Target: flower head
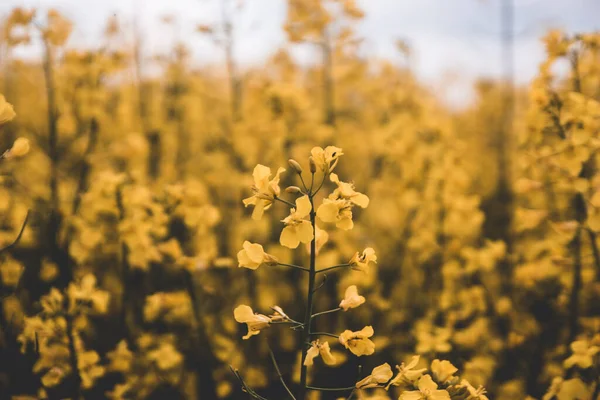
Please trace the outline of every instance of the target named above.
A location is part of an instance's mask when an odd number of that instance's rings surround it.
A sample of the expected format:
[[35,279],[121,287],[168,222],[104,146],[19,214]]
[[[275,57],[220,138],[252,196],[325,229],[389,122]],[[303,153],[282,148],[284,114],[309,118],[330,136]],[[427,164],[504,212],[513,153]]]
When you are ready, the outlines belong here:
[[386,363],[373,369],[371,374],[360,381],[356,384],[356,388],[361,389],[365,389],[378,387],[388,382],[392,377],[393,373],[389,364]]
[[373,328],[370,326],[366,326],[360,331],[353,332],[349,330],[345,330],[339,337],[339,342],[350,351],[357,356],[370,355],[374,353],[375,345],[369,338],[373,336],[374,332]]
[[418,384],[418,390],[414,391],[407,391],[403,392],[399,398],[399,400],[450,400],[450,396],[448,391],[444,390],[437,390],[438,386],[432,379],[430,375],[424,375],[419,379]]
[[25,155],[29,152],[30,148],[30,144],[28,139],[24,138],[17,138],[13,144],[13,146],[3,154],[3,157],[7,159],[19,158]]
[[348,230],[352,229],[354,225],[352,219],[352,204],[349,200],[343,199],[334,199],[325,198],[317,211],[317,216],[324,222],[331,223],[335,223],[337,227],[343,230]]
[[272,319],[265,315],[259,314],[255,314],[252,309],[252,308],[246,305],[240,305],[234,309],[234,316],[235,320],[239,323],[247,323],[248,331],[247,335],[243,336],[243,339],[248,339],[252,336],[259,334],[261,330],[268,328]]
[[426,370],[426,368],[419,369],[415,370],[414,368],[418,365],[420,359],[420,355],[414,355],[408,365],[403,362],[400,366],[396,366],[398,373],[394,379],[387,384],[386,390],[391,386],[409,385],[414,383],[418,379],[421,377]]
[[280,237],[280,244],[292,249],[297,248],[300,242],[305,243],[311,242],[314,236],[312,224],[304,218],[310,214],[312,207],[309,197],[306,195],[295,200],[296,208],[292,208],[289,216],[282,220],[286,226],[282,231]]
[[96,278],[92,273],[84,275],[79,284],[70,283],[68,290],[70,304],[70,309],[72,310],[77,306],[83,304],[90,305],[93,310],[101,314],[105,314],[108,309],[108,305],[110,298],[110,293],[96,288]]
[[339,157],[344,154],[342,151],[342,149],[334,146],[328,146],[324,149],[320,147],[315,147],[311,150],[311,154],[316,165],[319,169],[325,173],[327,173],[333,170],[337,164]]
[[469,394],[468,400],[489,400],[489,399],[486,395],[487,391],[481,386],[480,386],[476,388],[469,383],[468,381],[463,379],[460,383],[460,386],[466,388]]
[[263,264],[276,264],[278,260],[274,256],[267,254],[264,250],[262,245],[256,243],[252,243],[248,241],[244,241],[243,245],[243,249],[238,252],[237,255],[238,263],[239,263],[238,267],[242,267],[250,269],[255,270]]
[[453,364],[446,360],[439,361],[439,359],[435,359],[431,365],[431,369],[435,378],[436,378],[437,382],[444,383],[453,378],[453,374],[457,372],[458,370]]
[[311,342],[311,348],[307,352],[306,357],[304,363],[305,366],[312,366],[315,358],[320,355],[326,365],[336,365],[336,359],[331,353],[330,347],[328,342],[322,342],[322,343],[318,340]]
[[371,262],[376,263],[377,261],[377,257],[375,253],[374,249],[369,247],[364,250],[362,254],[357,251],[351,259],[350,258],[349,264],[351,265],[352,269],[365,272],[368,270],[369,265]]
[[369,204],[369,198],[365,195],[354,190],[354,185],[350,183],[340,181],[338,175],[334,173],[331,173],[330,178],[332,182],[336,183],[337,187],[331,194],[329,197],[331,199],[338,199],[340,198],[348,200],[353,204],[358,206],[362,208],[366,208]]
[[243,200],[244,206],[253,205],[254,207],[252,218],[256,220],[260,220],[265,210],[269,209],[277,196],[279,196],[281,190],[279,186],[280,176],[285,170],[284,168],[279,168],[273,178],[271,180],[271,169],[263,165],[259,164],[254,169],[253,174],[254,184],[252,187],[254,194],[250,197]]
[[356,285],[350,285],[346,290],[344,299],[340,302],[339,307],[343,309],[344,311],[348,311],[348,309],[355,308],[361,305],[366,302],[364,296],[358,295],[358,293]]
[[564,361],[564,367],[568,369],[576,365],[580,368],[584,369],[589,368],[593,365],[593,357],[597,354],[600,349],[596,346],[590,346],[589,342],[585,340],[579,340],[579,341],[572,342],[570,346],[573,353],[571,356]]

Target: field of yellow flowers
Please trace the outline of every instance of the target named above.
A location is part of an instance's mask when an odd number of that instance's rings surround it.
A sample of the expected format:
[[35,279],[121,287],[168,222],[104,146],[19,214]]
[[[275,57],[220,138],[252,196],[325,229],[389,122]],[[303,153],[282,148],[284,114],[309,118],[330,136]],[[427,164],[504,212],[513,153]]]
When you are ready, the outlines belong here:
[[[477,84],[477,100],[466,110],[452,111],[404,67],[361,57],[353,24],[364,15],[353,0],[291,1],[284,29],[290,42],[259,67],[242,71],[232,54],[232,24],[198,26],[197,40],[213,40],[228,60],[222,71],[193,68],[185,43],[174,43],[170,52],[156,60],[161,72],[148,75],[138,41],[125,41],[118,20],[110,19],[96,48],[74,49],[67,44],[74,24],[55,10],[16,8],[0,24],[0,399],[210,399],[591,400],[600,397],[600,33],[567,36],[556,30],[545,35],[546,58],[532,84],[514,89],[504,82],[482,81]],[[288,51],[297,43],[313,44],[324,55],[318,66],[300,67]],[[40,49],[38,61],[18,58],[18,48]]]

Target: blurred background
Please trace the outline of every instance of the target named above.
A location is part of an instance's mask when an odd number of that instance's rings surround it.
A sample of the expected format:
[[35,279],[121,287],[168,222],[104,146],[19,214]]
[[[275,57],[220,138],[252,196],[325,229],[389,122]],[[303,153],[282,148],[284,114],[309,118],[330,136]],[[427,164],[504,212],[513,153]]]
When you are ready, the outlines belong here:
[[[295,250],[280,246],[279,237],[290,208],[278,202],[257,222],[241,201],[251,196],[255,165],[289,169],[281,177],[282,197],[293,203],[294,195],[282,191],[290,185],[300,185],[287,160],[293,157],[304,168],[304,182],[310,181],[309,158],[313,147],[339,146],[344,151],[334,172],[370,198],[369,208],[353,208],[354,229],[345,231],[318,219],[318,227],[328,232],[316,262],[320,268],[346,263],[356,252],[372,246],[378,257],[367,273],[347,269],[331,273],[315,296],[315,311],[335,309],[351,284],[367,299],[359,309],[318,317],[317,330],[336,333],[373,326],[376,353],[357,358],[332,339],[335,367],[316,361],[309,374],[312,386],[348,388],[382,363],[399,365],[419,353],[419,367],[427,368],[435,358],[450,361],[473,387],[486,387],[489,399],[600,399],[600,249],[600,179],[597,156],[600,145],[600,2],[592,0],[420,0],[121,0],[1,0],[0,9],[0,123],[1,164],[0,215],[0,398],[241,399],[249,397],[230,367],[238,369],[246,385],[268,399],[288,398],[269,356],[274,353],[285,380],[294,388],[300,376],[300,332],[276,325],[245,341],[246,325],[235,322],[232,310],[241,303],[269,316],[276,304],[298,321],[304,316],[307,280],[301,271],[264,265],[254,271],[238,267],[237,255],[245,240],[258,244],[284,264],[307,265],[309,250],[303,244]],[[397,399],[406,388],[310,391],[310,399]],[[453,391],[437,378],[454,400],[485,400],[483,392]],[[327,180],[318,202],[337,187]]]

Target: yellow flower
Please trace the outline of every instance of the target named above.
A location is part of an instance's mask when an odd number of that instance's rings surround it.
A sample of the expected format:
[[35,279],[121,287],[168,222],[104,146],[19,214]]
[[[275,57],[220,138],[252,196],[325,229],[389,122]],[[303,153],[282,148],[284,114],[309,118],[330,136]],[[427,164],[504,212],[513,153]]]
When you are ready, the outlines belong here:
[[7,102],[4,96],[0,94],[0,126],[10,121],[15,118],[16,114],[11,104]]
[[100,360],[99,355],[94,351],[85,351],[80,353],[78,359],[78,368],[81,378],[83,388],[87,389],[91,388],[96,380],[104,375],[105,371],[104,367],[98,364]]
[[118,344],[114,350],[108,353],[107,352],[107,357],[110,361],[108,368],[111,371],[119,372],[124,374],[130,371],[132,364],[134,355],[129,349],[126,340],[122,339]]
[[314,358],[320,355],[326,365],[336,365],[336,358],[332,355],[329,344],[328,342],[319,343],[321,341],[317,340],[311,343],[311,348],[307,352],[306,357],[304,363],[305,366],[312,366]]
[[356,384],[356,388],[361,389],[374,388],[384,384],[388,382],[392,378],[393,374],[391,367],[388,362],[373,369],[371,374],[360,381]]
[[418,365],[420,357],[419,355],[414,355],[408,365],[403,362],[400,366],[396,366],[398,373],[394,379],[387,384],[386,391],[391,386],[411,385],[412,384],[423,375],[426,370],[426,368],[419,369],[415,370],[414,368]]
[[107,313],[110,296],[109,292],[96,289],[96,277],[91,273],[84,276],[79,284],[70,283],[68,290],[70,305],[70,309],[73,310],[77,306],[81,304],[87,304],[91,305],[92,309],[98,313],[103,314]]
[[346,290],[344,299],[340,302],[339,307],[343,309],[344,311],[348,311],[348,309],[355,308],[366,302],[365,297],[358,295],[357,286],[355,285],[350,285]]
[[247,268],[252,270],[256,270],[260,265],[265,264],[277,264],[277,258],[264,252],[263,246],[259,244],[248,242],[250,241],[244,241],[243,245],[243,249],[238,252],[237,255],[238,263],[239,263],[238,267],[242,267]]
[[576,365],[583,369],[589,368],[593,366],[593,357],[597,354],[600,349],[596,346],[592,346],[585,340],[579,340],[579,341],[572,342],[570,346],[573,353],[571,356],[564,361],[564,367],[568,369]]
[[438,383],[444,383],[449,380],[453,378],[453,374],[459,370],[455,366],[448,361],[444,360],[440,361],[439,359],[435,359],[431,365],[431,370]]
[[337,164],[339,157],[344,154],[342,151],[342,149],[334,146],[328,146],[324,149],[320,147],[315,147],[311,150],[311,154],[316,165],[319,169],[326,173],[333,171],[333,170]]
[[469,393],[469,395],[468,400],[489,400],[489,399],[486,395],[487,391],[481,385],[477,388],[473,387],[468,381],[463,379],[460,384],[460,386],[465,387]]
[[339,337],[339,342],[354,354],[357,356],[370,355],[374,353],[375,349],[375,345],[369,338],[373,336],[374,332],[373,328],[370,326],[366,326],[360,331],[353,332],[349,330],[345,330]]
[[254,169],[253,174],[254,184],[252,188],[254,195],[243,200],[244,206],[253,205],[254,207],[252,218],[256,220],[260,220],[265,210],[270,208],[274,200],[280,193],[279,180],[280,182],[280,174],[284,172],[285,168],[279,168],[273,179],[270,179],[271,175],[271,169],[263,165],[259,164]]
[[296,208],[292,208],[289,216],[282,220],[286,226],[282,231],[280,237],[280,244],[291,249],[297,248],[300,242],[305,243],[311,242],[314,237],[312,224],[304,218],[310,214],[312,207],[309,199],[307,195],[306,195],[296,199]]
[[360,254],[357,251],[351,259],[350,258],[349,264],[351,265],[352,269],[365,272],[368,270],[369,264],[370,262],[377,263],[377,257],[375,253],[374,249],[369,247],[364,250],[362,254]]
[[353,204],[349,200],[341,199],[334,200],[326,198],[318,209],[317,211],[317,215],[323,222],[336,223],[337,227],[343,230],[349,230],[353,228],[352,213],[351,209]]
[[243,339],[249,339],[251,336],[259,334],[261,330],[268,328],[270,325],[271,320],[268,316],[260,314],[255,314],[252,309],[252,308],[246,305],[240,305],[234,309],[234,316],[235,320],[239,323],[246,323],[248,328],[248,334],[243,337]]
[[338,175],[333,172],[330,176],[330,180],[335,183],[338,187],[332,193],[329,197],[331,199],[337,199],[342,198],[348,200],[352,203],[362,208],[366,208],[369,204],[369,198],[365,195],[354,190],[354,186],[353,184],[340,181]]
[[418,386],[418,390],[414,391],[407,391],[403,392],[399,398],[399,400],[450,400],[450,394],[445,390],[437,390],[438,386],[432,379],[430,375],[424,375],[419,379]]
[[161,370],[164,371],[173,369],[181,365],[183,361],[183,357],[179,351],[170,343],[160,343],[159,348],[148,353],[148,359],[155,362],[157,367]]

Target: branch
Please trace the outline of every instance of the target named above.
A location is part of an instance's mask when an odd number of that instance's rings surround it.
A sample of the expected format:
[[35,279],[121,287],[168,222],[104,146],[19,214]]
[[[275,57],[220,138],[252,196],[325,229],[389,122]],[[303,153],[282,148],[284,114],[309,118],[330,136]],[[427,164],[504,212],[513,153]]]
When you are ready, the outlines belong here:
[[353,392],[356,388],[355,386],[347,387],[332,388],[316,387],[310,386],[306,386],[307,389],[317,391],[340,391],[353,390]]
[[15,246],[20,240],[23,234],[29,219],[30,211],[31,210],[27,210],[27,212],[25,218],[19,231],[16,238],[14,239],[15,240],[1,249],[0,250],[0,254],[1,254]]
[[328,277],[325,273],[323,279],[323,280],[313,291],[313,293],[317,291],[321,288],[323,287],[326,282],[328,278]]
[[326,314],[336,312],[341,310],[341,308],[339,306],[338,308],[332,309],[325,311],[313,314],[311,318],[313,318],[317,316]]
[[345,263],[343,264],[336,265],[329,267],[317,271],[315,272],[320,273],[336,269],[341,268],[349,267],[352,265],[348,263]]
[[305,271],[310,271],[308,268],[292,264],[283,263],[277,262],[277,265],[284,266],[292,268],[299,269]]
[[339,335],[331,334],[333,333],[323,332],[312,332],[308,334],[312,336],[327,336],[337,338],[339,338]]
[[286,200],[282,199],[278,197],[274,197],[274,200],[279,201],[291,207],[291,208],[295,208],[296,206],[296,205]]
[[297,400],[289,388],[286,384],[284,380],[281,372],[279,368],[273,352],[272,351],[270,347],[269,346],[269,351],[271,359],[278,375],[281,382],[284,387],[293,400]]
[[247,386],[247,385],[240,374],[238,370],[233,368],[230,364],[229,367],[232,372],[240,382],[242,386],[242,390],[247,393],[253,398],[260,400],[268,400],[268,399],[257,394],[254,390]]

